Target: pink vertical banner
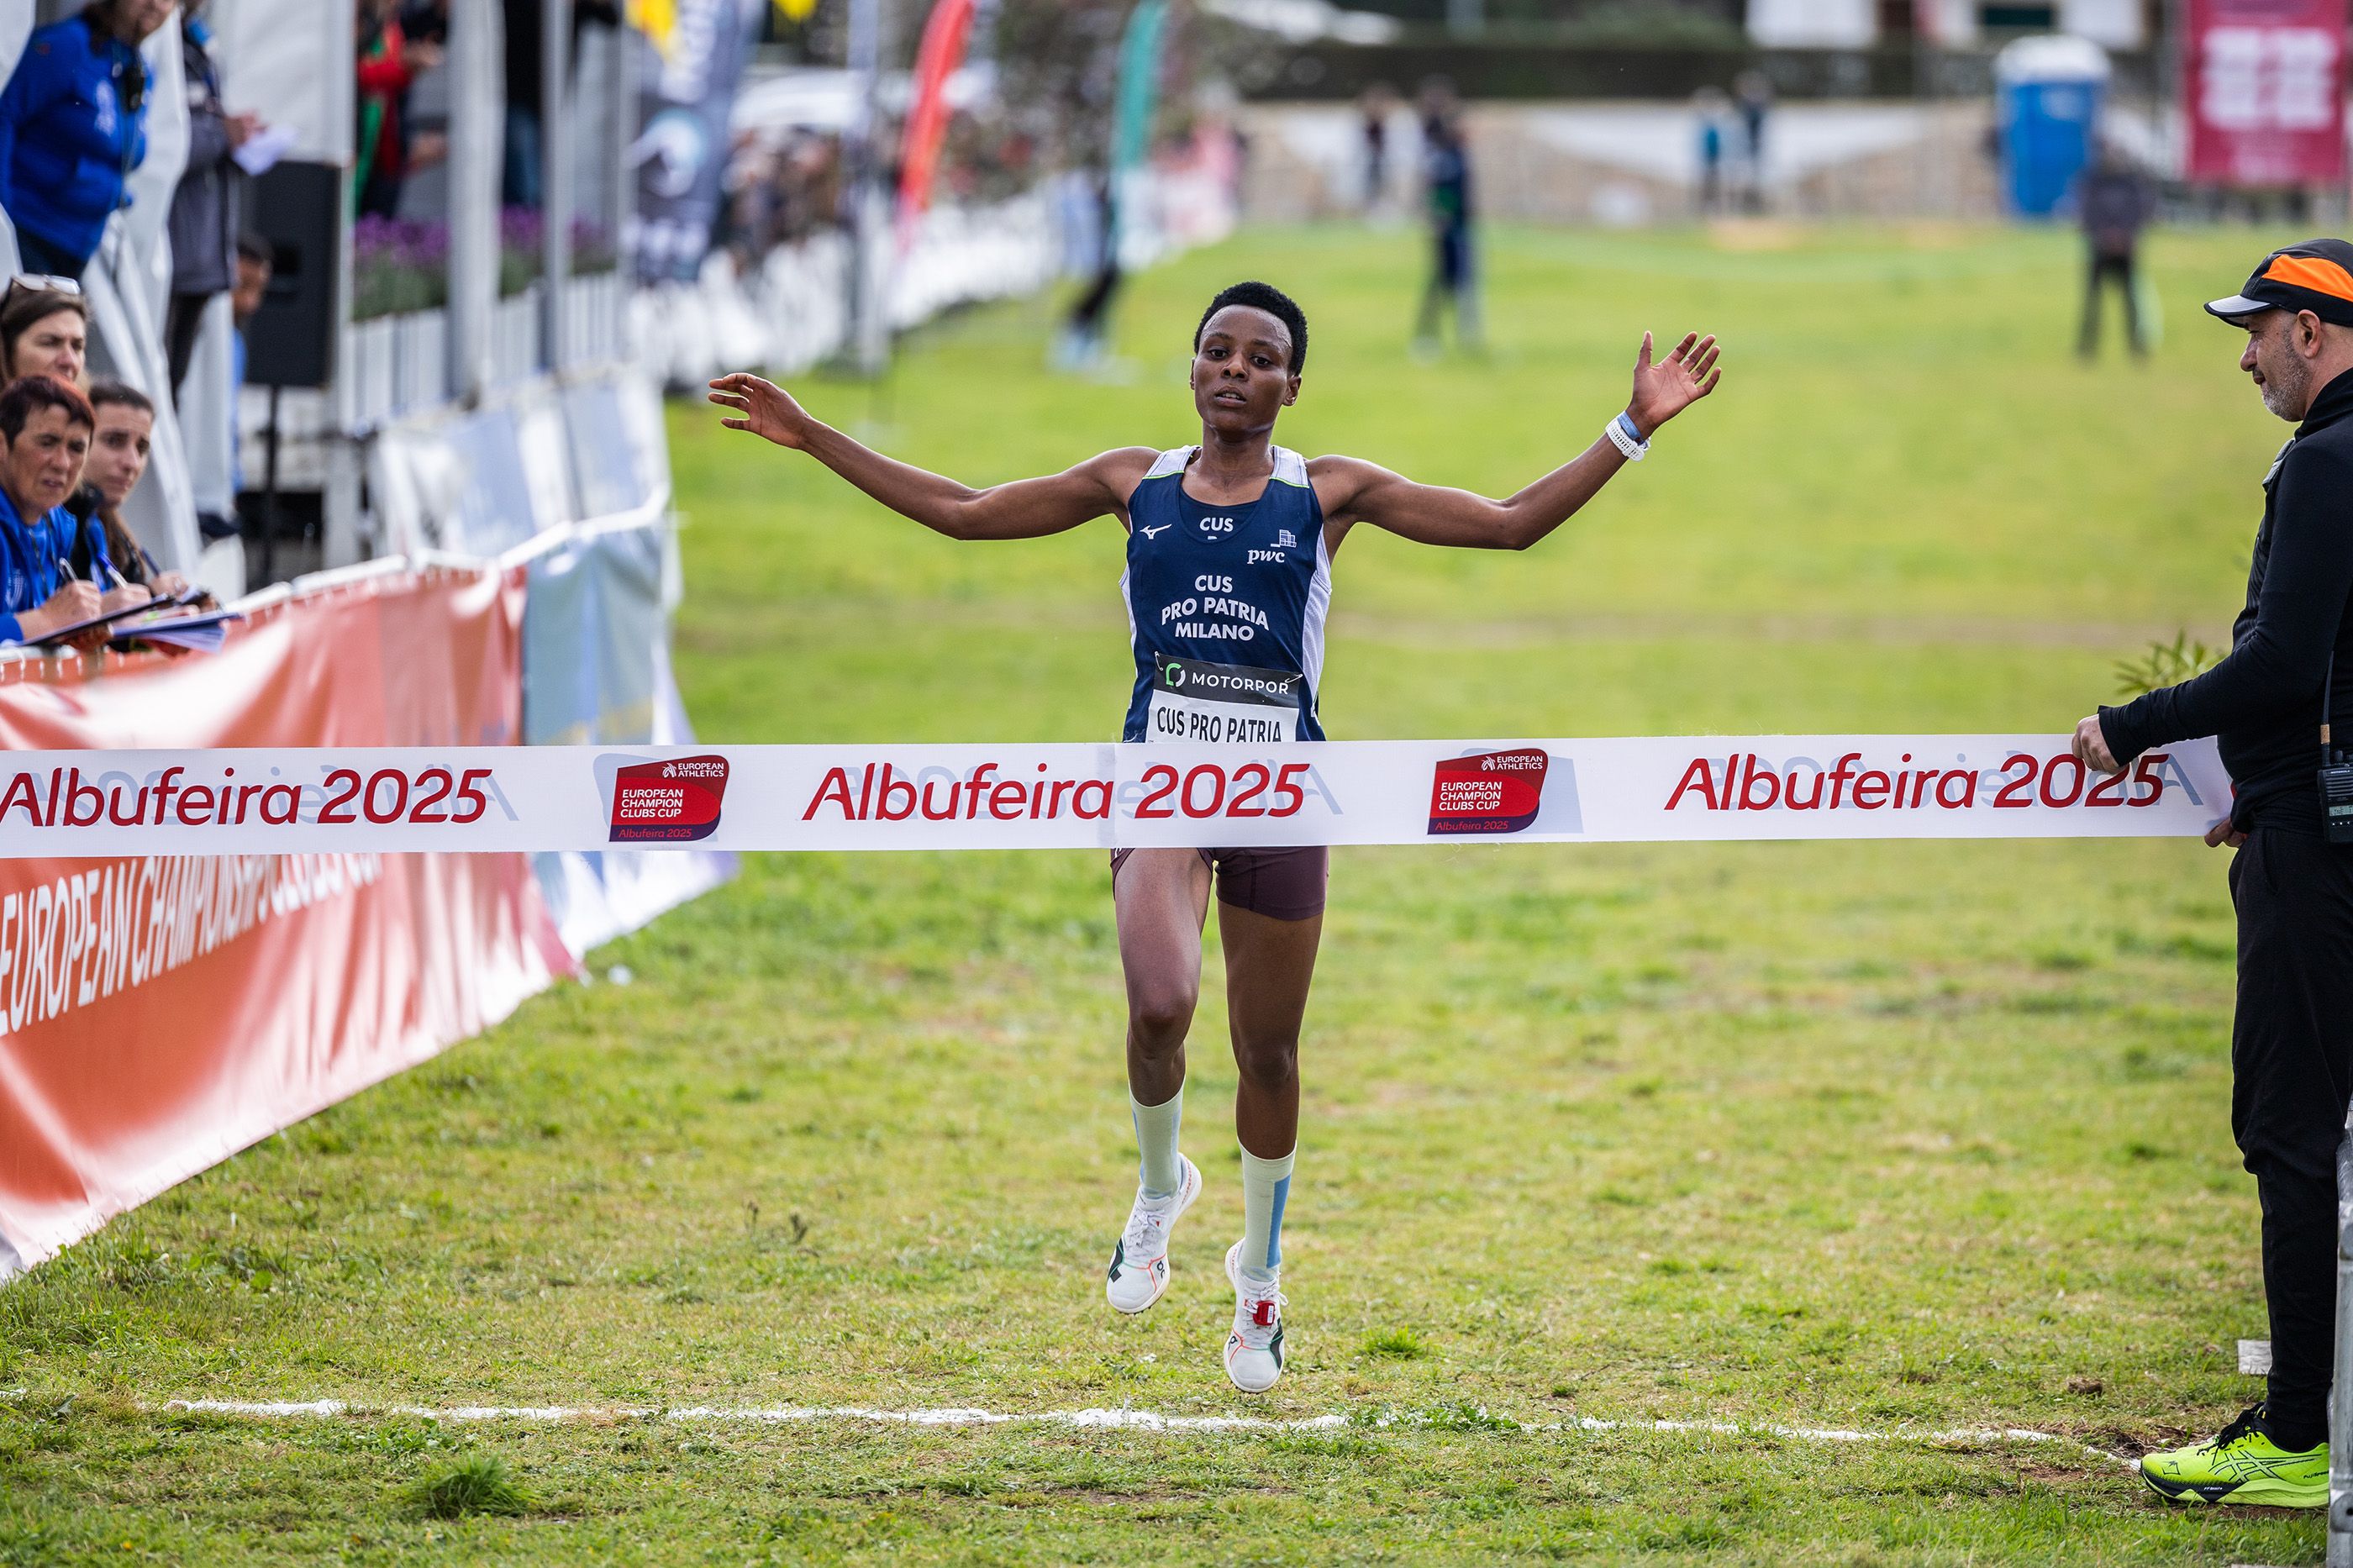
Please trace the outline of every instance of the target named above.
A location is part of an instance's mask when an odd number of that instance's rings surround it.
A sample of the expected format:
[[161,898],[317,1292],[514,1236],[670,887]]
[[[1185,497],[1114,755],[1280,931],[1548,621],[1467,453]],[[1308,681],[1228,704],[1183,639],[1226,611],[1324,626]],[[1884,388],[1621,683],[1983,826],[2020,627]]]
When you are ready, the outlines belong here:
[[946,95],[948,80],[962,63],[976,9],[975,0],[938,0],[924,26],[915,68],[913,96],[902,139],[902,177],[898,201],[899,244],[902,252],[913,243],[914,224],[928,207],[949,117]]

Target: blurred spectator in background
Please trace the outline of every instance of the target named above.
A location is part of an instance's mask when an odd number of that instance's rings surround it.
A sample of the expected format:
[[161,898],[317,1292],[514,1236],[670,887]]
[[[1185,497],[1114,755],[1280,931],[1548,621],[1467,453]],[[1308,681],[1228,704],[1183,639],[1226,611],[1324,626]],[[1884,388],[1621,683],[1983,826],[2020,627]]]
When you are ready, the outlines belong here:
[[396,217],[401,186],[407,168],[407,153],[403,129],[404,100],[417,75],[439,66],[444,56],[438,43],[407,38],[395,0],[355,0],[357,50],[357,164],[353,184],[359,215]]
[[[543,207],[543,123],[544,18],[543,0],[504,0],[504,72],[506,91],[501,196],[504,206]],[[575,50],[581,27],[589,24],[618,27],[618,9],[612,0],[574,0],[572,26]]]
[[148,77],[138,46],[167,18],[174,0],[95,0],[78,16],[35,31],[0,99],[0,205],[14,221],[24,271],[78,279],[99,247],[109,217],[128,203],[127,181],[145,158]]
[[1735,80],[1735,100],[1742,132],[1741,160],[1741,198],[1746,209],[1754,214],[1765,210],[1766,154],[1767,124],[1776,100],[1771,79],[1761,69],[1744,70]]
[[2123,297],[2130,348],[2137,357],[2146,356],[2147,343],[2140,306],[2137,255],[2138,237],[2155,214],[2156,195],[2153,182],[2113,144],[2104,144],[2095,162],[2080,176],[2076,195],[2088,253],[2085,295],[2077,348],[2082,358],[2095,357],[2100,335],[2104,286],[2112,282]]
[[1427,216],[1433,238],[1432,272],[1422,296],[1415,341],[1417,353],[1435,353],[1440,346],[1439,327],[1441,307],[1452,305],[1457,346],[1476,349],[1482,342],[1472,240],[1472,184],[1469,151],[1461,125],[1461,105],[1450,82],[1432,78],[1420,93]]
[[86,381],[89,310],[86,300],[76,286],[59,287],[57,280],[20,278],[12,281],[5,296],[0,296],[0,386],[26,376],[47,375],[79,389]]
[[175,403],[189,365],[206,307],[213,297],[232,289],[239,220],[240,174],[233,154],[261,128],[255,113],[227,114],[221,98],[218,73],[209,53],[210,34],[202,18],[206,0],[191,0],[182,13],[181,56],[189,114],[189,149],[186,167],[174,192],[169,223],[173,273],[166,336],[170,389]]
[[1388,122],[1396,105],[1396,96],[1387,83],[1377,82],[1367,88],[1358,101],[1362,125],[1365,179],[1363,205],[1368,213],[1382,207],[1389,186]]
[[543,60],[544,7],[541,0],[503,0],[504,39],[505,116],[501,200],[503,205],[538,208],[543,205],[542,92],[544,79]]
[[[248,350],[247,325],[262,306],[274,274],[274,254],[266,241],[248,234],[237,241],[236,285],[232,290],[231,394],[233,406],[247,381]],[[241,420],[231,421],[231,491],[239,493],[246,489],[241,468]]]
[[1697,122],[1697,147],[1699,168],[1696,205],[1701,216],[1712,216],[1723,210],[1725,191],[1724,177],[1731,100],[1720,89],[1703,88],[1693,98]]
[[[91,443],[83,468],[85,507],[74,509],[94,514],[101,527],[104,544],[114,569],[125,582],[144,587],[157,597],[176,596],[188,586],[180,573],[160,570],[121,521],[121,509],[143,476],[150,456],[155,413],[153,403],[138,390],[117,381],[100,381],[88,395],[95,417]],[[90,535],[84,531],[68,560],[79,574],[97,582],[105,575],[91,558]]]
[[[396,0],[394,8],[410,49],[425,44],[438,51],[427,64],[419,64],[412,74],[420,77],[446,61],[449,26],[448,0]],[[401,109],[405,174],[408,177],[446,162],[448,152],[446,102],[438,117],[420,116],[405,94]]]
[[1101,217],[1095,230],[1100,242],[1092,280],[1073,303],[1051,354],[1055,367],[1092,374],[1106,368],[1110,347],[1110,310],[1124,280],[1119,251],[1113,178],[1107,171],[1091,175]]
[[[83,544],[102,582],[114,580],[100,525],[74,515],[65,504],[79,485],[96,418],[80,391],[47,376],[30,376],[15,382],[0,394],[0,641],[31,641],[80,619],[147,601],[148,591],[135,585],[105,590],[87,576],[76,576],[68,559]],[[92,633],[90,647],[105,641],[103,627]]]

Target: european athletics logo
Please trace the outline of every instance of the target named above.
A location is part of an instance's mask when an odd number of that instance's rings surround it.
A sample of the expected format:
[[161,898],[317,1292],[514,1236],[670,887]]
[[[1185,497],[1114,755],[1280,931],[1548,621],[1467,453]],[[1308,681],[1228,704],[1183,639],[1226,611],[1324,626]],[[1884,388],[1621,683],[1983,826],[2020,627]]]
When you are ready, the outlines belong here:
[[1434,836],[1497,835],[1521,832],[1536,821],[1550,759],[1544,750],[1525,749],[1440,760],[1435,765],[1428,831]]
[[617,773],[611,796],[610,843],[682,843],[709,837],[718,826],[729,768],[726,757],[714,755],[623,765]]

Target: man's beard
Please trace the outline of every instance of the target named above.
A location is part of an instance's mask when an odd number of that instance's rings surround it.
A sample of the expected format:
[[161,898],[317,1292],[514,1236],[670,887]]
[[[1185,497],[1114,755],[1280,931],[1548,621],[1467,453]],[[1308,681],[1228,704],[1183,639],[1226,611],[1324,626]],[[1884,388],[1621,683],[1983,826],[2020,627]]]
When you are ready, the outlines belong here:
[[2277,417],[2289,420],[2300,419],[2306,408],[2310,375],[2310,367],[2290,349],[2276,372],[2266,366],[2261,392],[2265,407]]

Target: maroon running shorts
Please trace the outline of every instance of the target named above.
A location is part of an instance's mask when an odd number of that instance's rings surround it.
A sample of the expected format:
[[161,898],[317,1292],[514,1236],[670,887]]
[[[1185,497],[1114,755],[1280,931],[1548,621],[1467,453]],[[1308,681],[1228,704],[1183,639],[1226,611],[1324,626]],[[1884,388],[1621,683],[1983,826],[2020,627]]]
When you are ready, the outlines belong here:
[[[1299,847],[1197,849],[1202,859],[1214,871],[1219,901],[1276,920],[1299,921],[1321,915],[1325,910],[1329,851],[1323,846]],[[1133,849],[1113,851],[1111,866],[1114,879]]]

